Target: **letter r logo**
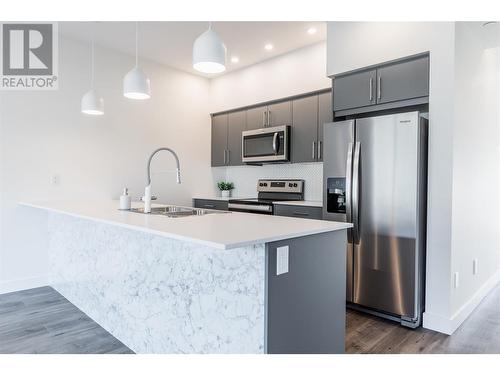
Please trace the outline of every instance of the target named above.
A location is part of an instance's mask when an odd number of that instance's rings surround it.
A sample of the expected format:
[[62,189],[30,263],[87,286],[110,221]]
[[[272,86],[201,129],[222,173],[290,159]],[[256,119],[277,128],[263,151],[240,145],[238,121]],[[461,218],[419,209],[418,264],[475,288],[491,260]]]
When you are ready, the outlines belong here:
[[3,75],[16,75],[20,76],[25,75],[52,75],[53,67],[53,53],[52,24],[2,24],[3,28],[2,32],[3,36],[2,40],[3,48]]

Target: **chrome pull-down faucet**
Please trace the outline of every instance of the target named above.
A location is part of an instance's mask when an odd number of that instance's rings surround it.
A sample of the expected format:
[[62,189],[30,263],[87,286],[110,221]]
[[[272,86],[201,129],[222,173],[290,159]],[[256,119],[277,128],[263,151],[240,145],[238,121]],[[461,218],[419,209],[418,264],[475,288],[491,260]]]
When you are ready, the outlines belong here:
[[166,147],[162,147],[155,150],[150,156],[147,163],[147,184],[145,189],[144,202],[144,213],[151,213],[151,202],[152,198],[151,189],[151,163],[153,158],[158,152],[163,151],[167,151],[171,153],[174,157],[176,162],[176,180],[179,185],[181,182],[180,168],[180,164],[179,159],[176,153],[171,149]]

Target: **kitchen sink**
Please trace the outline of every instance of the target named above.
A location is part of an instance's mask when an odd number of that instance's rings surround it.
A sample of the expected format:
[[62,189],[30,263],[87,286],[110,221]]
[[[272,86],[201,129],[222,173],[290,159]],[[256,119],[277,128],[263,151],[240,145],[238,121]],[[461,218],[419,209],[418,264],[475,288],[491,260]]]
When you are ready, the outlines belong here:
[[189,207],[175,206],[161,206],[159,207],[152,207],[150,213],[145,213],[143,207],[139,208],[133,208],[129,210],[132,212],[145,214],[156,215],[161,215],[173,218],[179,217],[194,216],[201,216],[209,214],[218,214],[231,213],[226,211],[203,209]]

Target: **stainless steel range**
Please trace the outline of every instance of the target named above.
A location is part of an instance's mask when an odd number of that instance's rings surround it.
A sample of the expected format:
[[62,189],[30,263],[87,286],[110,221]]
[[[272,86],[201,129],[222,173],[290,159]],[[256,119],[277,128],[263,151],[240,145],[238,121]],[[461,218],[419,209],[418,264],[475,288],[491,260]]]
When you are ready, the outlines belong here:
[[273,215],[273,202],[278,201],[295,201],[304,199],[304,180],[296,179],[259,179],[257,185],[258,197],[250,199],[230,199],[228,203],[229,211],[247,212]]

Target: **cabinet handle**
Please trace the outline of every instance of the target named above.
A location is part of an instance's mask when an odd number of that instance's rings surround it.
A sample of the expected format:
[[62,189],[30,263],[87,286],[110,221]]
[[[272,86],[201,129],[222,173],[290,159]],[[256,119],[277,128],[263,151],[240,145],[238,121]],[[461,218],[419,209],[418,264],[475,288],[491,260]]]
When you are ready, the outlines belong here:
[[312,143],[312,159],[315,159],[316,153],[316,143],[314,140]]
[[267,126],[270,126],[271,124],[270,125],[271,121],[271,112],[269,109],[267,112]]
[[377,95],[378,99],[381,99],[381,77],[379,74],[378,78],[377,91]]
[[262,116],[263,114],[263,121],[262,123],[263,127],[266,127],[266,111],[263,111]]
[[373,99],[373,79],[374,78],[370,77],[369,84],[369,101],[371,102]]
[[300,216],[308,216],[310,215],[306,212],[303,212],[295,211],[294,210],[293,215]]
[[226,150],[223,150],[224,154],[224,166],[227,162],[226,155]]
[[213,208],[216,207],[212,204],[204,204],[204,207],[207,208]]
[[317,152],[318,159],[319,161],[322,157],[322,141],[318,141],[318,154]]
[[228,148],[227,153],[227,163],[229,166],[230,162],[230,151]]

